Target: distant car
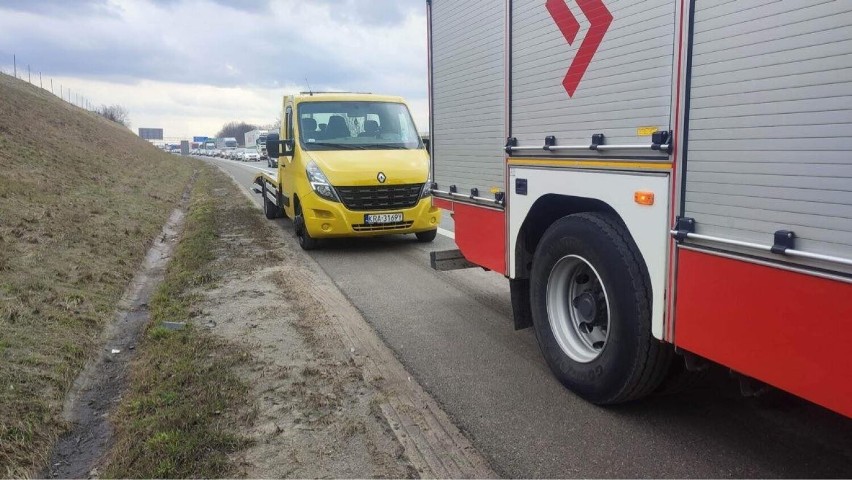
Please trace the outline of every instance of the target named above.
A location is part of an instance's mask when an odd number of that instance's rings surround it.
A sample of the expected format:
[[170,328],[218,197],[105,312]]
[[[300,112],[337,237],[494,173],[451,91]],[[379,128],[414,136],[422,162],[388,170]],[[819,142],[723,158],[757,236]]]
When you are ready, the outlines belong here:
[[260,156],[256,151],[250,150],[246,150],[243,154],[243,160],[245,161],[249,161],[253,162],[258,161],[260,160]]

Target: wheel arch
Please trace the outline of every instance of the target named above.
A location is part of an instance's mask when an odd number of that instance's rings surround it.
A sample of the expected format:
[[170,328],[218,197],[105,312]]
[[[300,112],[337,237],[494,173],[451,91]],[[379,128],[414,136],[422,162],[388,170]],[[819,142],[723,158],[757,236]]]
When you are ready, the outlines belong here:
[[518,233],[515,248],[515,278],[528,279],[531,269],[534,252],[544,234],[550,226],[558,220],[566,216],[580,213],[591,212],[607,213],[613,215],[624,226],[624,221],[615,209],[607,203],[599,199],[558,194],[546,194],[537,199],[533,204],[525,218]]
[[[653,331],[656,338],[663,339],[665,308],[665,284],[667,275],[669,232],[669,183],[667,174],[654,172],[592,171],[576,169],[562,169],[518,167],[509,170],[514,177],[527,180],[527,195],[517,194],[510,196],[508,220],[508,262],[510,280],[522,286],[529,275],[532,257],[544,231],[559,218],[581,212],[605,212],[618,219],[625,233],[637,246],[651,278],[653,301]],[[640,191],[653,192],[656,201],[651,205],[642,205],[635,201],[634,193]]]

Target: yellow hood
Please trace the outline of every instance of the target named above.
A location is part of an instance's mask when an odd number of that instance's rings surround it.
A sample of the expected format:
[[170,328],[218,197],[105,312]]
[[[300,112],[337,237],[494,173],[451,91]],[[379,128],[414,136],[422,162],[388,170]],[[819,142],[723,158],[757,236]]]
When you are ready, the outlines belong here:
[[417,150],[355,150],[315,151],[305,152],[309,158],[317,164],[326,176],[331,184],[335,186],[370,186],[382,184],[378,179],[380,172],[387,178],[383,184],[388,185],[426,183],[428,176],[429,158],[424,149]]

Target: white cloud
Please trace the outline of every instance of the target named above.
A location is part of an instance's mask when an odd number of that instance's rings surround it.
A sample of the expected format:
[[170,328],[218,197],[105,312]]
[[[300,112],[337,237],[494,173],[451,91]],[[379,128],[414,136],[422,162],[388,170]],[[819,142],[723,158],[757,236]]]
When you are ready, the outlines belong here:
[[0,64],[11,64],[11,53],[18,53],[19,64],[26,63],[84,94],[97,104],[119,103],[128,109],[134,126],[163,126],[170,137],[215,133],[226,121],[239,120],[266,124],[278,116],[282,94],[305,88],[305,76],[313,89],[368,91],[403,96],[409,100],[419,128],[426,130],[426,36],[425,3],[421,0],[282,0],[269,3],[259,0],[248,3],[223,0],[91,0],[78,12],[65,8],[60,15],[45,14],[41,9],[28,8],[29,3],[0,4]]

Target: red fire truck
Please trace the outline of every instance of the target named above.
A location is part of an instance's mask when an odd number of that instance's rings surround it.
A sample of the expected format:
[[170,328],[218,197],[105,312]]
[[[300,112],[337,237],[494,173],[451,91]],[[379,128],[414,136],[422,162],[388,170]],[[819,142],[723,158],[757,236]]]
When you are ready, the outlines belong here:
[[433,203],[453,213],[458,251],[433,253],[433,264],[438,270],[474,264],[509,277],[516,328],[533,327],[546,362],[564,385],[594,403],[609,404],[633,400],[654,391],[673,368],[694,367],[710,361],[726,366],[750,382],[775,386],[852,417],[852,310],[852,1],[620,0],[432,0],[428,2]]

